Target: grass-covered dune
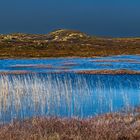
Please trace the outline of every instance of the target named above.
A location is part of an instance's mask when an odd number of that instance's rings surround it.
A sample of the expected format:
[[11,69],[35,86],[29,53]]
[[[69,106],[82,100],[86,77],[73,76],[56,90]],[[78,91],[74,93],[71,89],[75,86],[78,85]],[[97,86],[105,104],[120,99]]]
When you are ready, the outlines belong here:
[[104,38],[86,35],[87,34],[78,31],[66,30],[62,29],[50,33],[45,35],[33,34],[23,34],[19,33],[6,35],[0,35],[0,58],[14,58],[18,57],[20,58],[25,57],[29,58],[30,57],[91,57],[102,56],[115,55],[140,54],[140,38]]
[[46,118],[34,118],[22,121],[23,122],[14,121],[16,122],[2,126],[1,124],[0,129],[0,140],[139,140],[140,138],[140,115],[133,115],[129,114],[129,115],[112,114],[108,114],[106,115],[100,116],[98,117],[80,120],[81,119],[76,119]]

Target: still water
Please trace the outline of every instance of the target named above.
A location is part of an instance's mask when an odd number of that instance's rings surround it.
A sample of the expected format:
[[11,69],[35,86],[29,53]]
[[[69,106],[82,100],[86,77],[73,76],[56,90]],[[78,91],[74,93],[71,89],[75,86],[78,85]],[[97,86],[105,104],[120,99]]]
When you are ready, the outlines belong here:
[[42,73],[53,72],[69,71],[88,70],[96,70],[111,69],[115,70],[120,69],[125,69],[139,71],[140,69],[140,56],[138,55],[126,55],[124,56],[112,56],[108,57],[90,58],[61,58],[43,59],[4,59],[0,60],[0,72],[5,72],[20,71],[35,72],[39,73],[44,72]]

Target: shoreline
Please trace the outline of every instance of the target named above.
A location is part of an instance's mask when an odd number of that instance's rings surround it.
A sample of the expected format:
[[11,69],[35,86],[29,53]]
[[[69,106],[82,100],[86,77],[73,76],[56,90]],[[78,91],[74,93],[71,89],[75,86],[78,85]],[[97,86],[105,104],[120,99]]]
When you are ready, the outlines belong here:
[[0,75],[13,75],[11,74],[15,75],[19,75],[30,74],[36,75],[34,74],[80,74],[87,75],[85,74],[94,75],[140,75],[140,71],[126,70],[122,69],[116,70],[109,70],[105,69],[107,70],[84,70],[82,71],[78,70],[80,71],[65,70],[56,71],[50,72],[51,71],[47,72],[36,72],[23,70],[9,71],[5,72],[7,71],[0,72]]
[[78,74],[89,74],[94,75],[98,74],[109,75],[123,75],[127,74],[132,75],[140,75],[140,71],[126,70],[127,69],[123,70],[125,69],[113,70],[105,69],[107,70],[93,70],[81,71],[75,72]]
[[104,56],[104,55],[99,56],[101,55],[97,56],[88,56],[90,57],[86,56],[88,57],[84,56],[69,56],[61,57],[63,56],[53,57],[1,57],[0,55],[0,60],[8,59],[12,59],[10,60],[15,59],[24,59],[22,60],[27,59],[32,59],[30,60],[35,59],[65,59],[66,57],[66,59],[81,58],[104,58],[108,57],[121,56],[140,56],[140,54],[120,54],[116,55],[108,55]]

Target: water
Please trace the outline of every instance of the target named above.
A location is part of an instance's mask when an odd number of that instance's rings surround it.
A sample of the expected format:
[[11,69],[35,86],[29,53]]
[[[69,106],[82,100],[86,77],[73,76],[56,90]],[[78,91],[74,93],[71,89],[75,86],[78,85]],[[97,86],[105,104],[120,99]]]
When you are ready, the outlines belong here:
[[129,109],[130,107],[134,107],[139,105],[140,101],[140,75],[114,75],[116,76],[108,75],[90,75],[68,74],[28,74],[26,75],[8,75],[0,76],[0,120],[3,122],[11,121],[14,118],[23,119],[28,118],[34,116],[42,116],[46,115],[50,116],[71,117],[88,117],[100,114],[111,112],[115,112],[120,110],[123,108]]
[[[112,112],[116,112],[120,111],[125,108],[125,111],[129,111],[130,108],[136,107],[140,105],[140,75],[94,75],[86,74],[62,73],[51,73],[53,74],[47,73],[52,70],[45,67],[31,66],[31,62],[35,65],[35,64],[40,65],[40,63],[47,64],[53,63],[55,68],[59,65],[66,64],[70,64],[71,69],[77,71],[82,69],[82,67],[87,70],[90,64],[90,69],[94,69],[94,65],[102,63],[102,60],[108,60],[104,63],[114,63],[112,64],[116,69],[121,66],[127,69],[126,66],[134,70],[139,70],[139,56],[118,56],[116,57],[98,58],[94,59],[92,58],[87,58],[78,59],[80,58],[70,59],[48,59],[14,60],[1,60],[1,72],[14,71],[18,71],[25,70],[30,72],[33,71],[37,73],[15,74],[0,74],[0,122],[3,123],[12,121],[14,119],[22,119],[29,118],[35,116],[48,116],[71,117],[77,117],[84,118],[102,114]],[[111,60],[120,60],[116,62]],[[92,62],[96,60],[100,60],[96,62]],[[132,67],[133,64],[136,67]],[[53,69],[54,71],[59,69]],[[46,69],[46,74],[41,71],[45,72]],[[76,62],[76,65],[73,64]],[[98,68],[100,69],[100,67],[95,67]],[[11,66],[15,65],[15,67]]]
[[125,69],[139,71],[140,69],[140,56],[138,55],[126,55],[124,56],[114,56],[110,57],[92,58],[65,58],[41,59],[6,59],[0,60],[0,72],[24,71],[33,72],[46,72],[44,73],[51,72],[72,71],[85,70],[94,70],[111,69],[115,70],[120,69]]

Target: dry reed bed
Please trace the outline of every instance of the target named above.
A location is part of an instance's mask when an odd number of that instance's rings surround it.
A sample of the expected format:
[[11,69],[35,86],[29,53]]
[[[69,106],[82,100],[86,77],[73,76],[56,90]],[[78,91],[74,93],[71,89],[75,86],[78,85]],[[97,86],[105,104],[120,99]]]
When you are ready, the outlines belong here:
[[[106,69],[102,70],[81,70],[73,71],[75,70],[70,70],[70,68],[64,67],[57,67],[59,68],[54,68],[59,71],[55,71],[49,72],[51,71],[47,72],[48,71],[44,72],[39,72],[43,74],[43,73],[46,74],[44,73],[49,74],[55,74],[59,73],[57,74],[64,73],[68,73],[83,74],[91,74],[93,75],[96,74],[94,75],[98,74],[102,74],[109,75],[107,74],[111,75],[109,74],[114,75],[118,75],[116,74],[122,75],[126,74],[131,75],[140,75],[140,71],[129,70],[125,69],[111,70]],[[0,75],[8,75],[13,74],[17,75],[24,74],[22,75],[27,74],[38,74],[35,72],[22,70],[18,70],[16,71],[0,72]],[[105,65],[107,64],[103,64],[101,65]]]
[[41,117],[29,119],[22,121],[15,121],[9,124],[1,126],[0,129],[0,140],[140,140],[140,115],[134,115],[128,114],[130,115],[111,114],[107,114],[105,115],[87,119],[81,119],[75,118],[71,119],[65,118],[55,118],[51,117],[49,118]]
[[87,70],[83,71],[85,70],[81,71],[77,71],[76,73],[81,74],[111,74],[112,75],[119,74],[123,75],[124,74],[133,74],[131,75],[136,74],[140,74],[140,71],[136,71],[124,69],[114,70],[110,70],[104,69],[106,70]]

